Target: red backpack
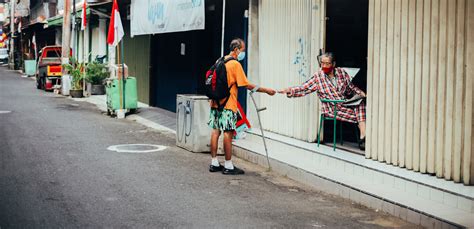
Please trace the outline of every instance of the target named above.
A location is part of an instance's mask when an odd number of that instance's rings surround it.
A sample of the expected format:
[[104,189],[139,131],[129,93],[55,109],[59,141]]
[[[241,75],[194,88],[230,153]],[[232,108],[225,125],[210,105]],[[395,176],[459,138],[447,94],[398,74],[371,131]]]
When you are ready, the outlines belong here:
[[[229,87],[227,79],[227,73],[225,65],[228,61],[235,60],[235,58],[231,57],[225,60],[223,56],[216,61],[216,63],[206,72],[205,87],[205,95],[210,99],[214,101],[218,106],[218,110],[223,110],[230,96],[230,90],[233,85]],[[226,99],[221,105],[220,101],[225,98]]]

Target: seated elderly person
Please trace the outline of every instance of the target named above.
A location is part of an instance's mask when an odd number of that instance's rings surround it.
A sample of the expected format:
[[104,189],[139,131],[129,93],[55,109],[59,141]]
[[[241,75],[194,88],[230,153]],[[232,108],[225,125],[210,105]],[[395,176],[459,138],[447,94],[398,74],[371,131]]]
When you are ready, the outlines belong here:
[[[344,69],[336,67],[335,56],[331,53],[324,53],[321,57],[321,69],[313,75],[314,76],[300,86],[291,87],[279,91],[279,93],[286,93],[287,97],[302,97],[315,91],[320,99],[341,100],[345,100],[355,94],[365,97],[365,93],[354,85],[351,81],[351,78]],[[365,131],[366,127],[365,123],[366,119],[366,106],[363,100],[360,104],[351,107],[347,106],[347,107],[340,103],[336,104],[337,110],[337,115],[336,119],[339,120],[353,123],[357,123],[360,131],[359,147],[363,150],[365,150]],[[329,117],[334,117],[333,105],[329,103],[322,103],[322,113]]]

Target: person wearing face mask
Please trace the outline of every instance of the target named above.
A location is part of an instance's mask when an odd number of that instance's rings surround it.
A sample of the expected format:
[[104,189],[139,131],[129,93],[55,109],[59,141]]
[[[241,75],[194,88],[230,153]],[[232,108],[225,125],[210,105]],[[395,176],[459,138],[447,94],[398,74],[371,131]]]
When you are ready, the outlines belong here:
[[[238,87],[245,87],[249,90],[265,93],[272,96],[277,92],[273,89],[260,87],[249,82],[240,62],[245,58],[245,42],[239,38],[234,38],[230,44],[230,53],[223,58],[230,61],[225,62],[225,66],[227,74],[227,80],[230,91],[230,97],[222,100],[219,104],[225,104],[223,110],[219,110],[217,102],[211,101],[210,119],[208,125],[213,129],[211,135],[211,164],[209,168],[209,172],[216,172],[221,171],[223,174],[232,175],[244,174],[244,171],[234,166],[231,160],[232,154],[232,141],[234,130],[236,129],[237,115],[237,109]],[[218,161],[217,156],[218,140],[221,132],[224,132],[224,143],[225,161],[223,167]]]
[[[321,68],[308,80],[300,86],[291,87],[280,90],[279,93],[285,93],[289,98],[302,97],[315,91],[320,99],[340,100],[344,100],[355,94],[366,97],[366,94],[352,83],[350,77],[344,69],[335,67],[335,55],[332,53],[327,52],[327,53],[322,54],[320,61]],[[340,103],[337,104],[337,120],[355,123],[358,123],[360,134],[359,145],[361,150],[365,150],[365,133],[366,127],[365,123],[366,119],[366,105],[362,101],[359,105],[351,107],[347,107]],[[322,113],[330,117],[334,117],[333,105],[329,103],[322,103]]]

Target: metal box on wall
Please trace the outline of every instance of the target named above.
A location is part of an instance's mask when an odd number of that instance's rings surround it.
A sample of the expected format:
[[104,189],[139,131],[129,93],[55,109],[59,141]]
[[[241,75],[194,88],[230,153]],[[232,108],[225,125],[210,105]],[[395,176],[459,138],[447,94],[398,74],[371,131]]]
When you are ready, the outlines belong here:
[[207,124],[210,112],[209,100],[206,96],[200,95],[190,95],[178,94],[176,100],[176,116],[177,120],[176,131],[176,145],[187,150],[194,152],[210,152],[210,129]]

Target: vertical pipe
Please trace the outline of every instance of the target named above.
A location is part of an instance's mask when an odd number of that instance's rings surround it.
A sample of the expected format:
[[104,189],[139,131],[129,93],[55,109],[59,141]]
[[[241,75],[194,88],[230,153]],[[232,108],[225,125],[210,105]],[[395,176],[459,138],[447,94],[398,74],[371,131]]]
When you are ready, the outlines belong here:
[[224,43],[225,27],[225,12],[226,0],[223,0],[222,15],[222,24],[221,41],[221,56],[224,56]]
[[[14,69],[15,58],[14,53],[14,42],[15,24],[15,15],[14,17],[15,11],[15,6],[16,0],[10,0],[11,13],[10,18],[11,33],[10,44],[10,60],[11,64],[9,68]],[[67,1],[69,0],[65,0]]]
[[[64,3],[64,8],[62,34],[62,62],[63,64],[68,63],[68,61],[70,50],[70,37],[71,33],[70,28],[71,24],[70,23],[70,0],[65,0]],[[62,72],[63,75],[67,74],[67,73],[65,69],[63,67]]]

